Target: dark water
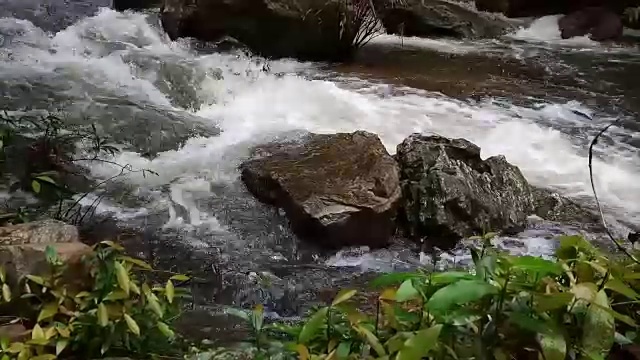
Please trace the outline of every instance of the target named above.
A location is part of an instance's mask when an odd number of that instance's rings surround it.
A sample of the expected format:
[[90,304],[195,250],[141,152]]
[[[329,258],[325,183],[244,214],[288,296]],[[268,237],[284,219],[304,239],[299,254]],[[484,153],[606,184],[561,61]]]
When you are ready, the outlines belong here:
[[[586,165],[588,140],[607,122],[622,116],[622,126],[611,130],[597,149],[595,166],[598,188],[608,216],[621,234],[640,224],[640,176],[638,122],[640,86],[635,80],[640,72],[640,51],[632,44],[609,47],[591,43],[563,43],[538,33],[534,25],[529,33],[541,39],[506,38],[493,41],[470,42],[447,40],[424,41],[381,36],[361,52],[355,64],[335,65],[302,63],[291,60],[269,61],[239,53],[215,53],[198,51],[189,41],[170,42],[161,30],[155,13],[117,12],[99,7],[102,3],[76,1],[32,2],[0,0],[0,107],[13,113],[63,110],[70,124],[94,124],[123,151],[111,160],[138,169],[153,169],[159,176],[142,177],[140,173],[132,173],[98,190],[106,195],[87,234],[92,241],[117,234],[138,255],[164,269],[194,273],[197,278],[193,286],[196,310],[189,321],[214,334],[221,328],[202,316],[223,304],[246,306],[263,302],[274,316],[293,316],[340,286],[361,284],[373,272],[408,269],[420,265],[416,247],[399,240],[389,250],[348,249],[327,254],[299,241],[289,230],[283,214],[254,200],[239,181],[237,165],[248,156],[251,146],[296,131],[335,132],[363,129],[378,133],[390,152],[411,132],[435,132],[447,136],[468,138],[482,147],[484,156],[504,153],[536,185],[550,188],[589,206],[593,205]],[[553,249],[552,235],[574,230],[560,224],[541,223],[515,238],[498,239],[498,244],[516,253],[547,254]],[[108,178],[119,170],[106,164],[86,164],[96,179]],[[464,251],[442,256],[442,263],[467,259]]]

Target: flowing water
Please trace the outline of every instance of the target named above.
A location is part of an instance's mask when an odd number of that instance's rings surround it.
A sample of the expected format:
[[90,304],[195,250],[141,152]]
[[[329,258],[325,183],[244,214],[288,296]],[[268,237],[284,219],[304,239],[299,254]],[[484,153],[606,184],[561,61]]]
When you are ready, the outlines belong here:
[[[98,6],[106,4],[60,1],[59,7],[33,2],[0,0],[0,107],[10,111],[64,110],[69,122],[94,123],[123,148],[113,161],[133,168],[154,170],[158,176],[130,173],[106,189],[109,195],[99,205],[98,214],[116,219],[121,226],[140,230],[140,255],[154,258],[162,267],[195,271],[206,279],[195,289],[199,304],[265,302],[270,310],[280,315],[292,315],[314,296],[305,292],[352,282],[364,271],[390,271],[415,266],[419,261],[416,249],[400,241],[386,250],[348,249],[327,255],[299,242],[288,229],[282,213],[254,201],[239,181],[238,164],[247,157],[251,146],[296,131],[331,133],[362,129],[377,133],[391,153],[408,134],[419,132],[466,138],[480,146],[484,157],[503,153],[535,185],[550,188],[587,206],[593,206],[587,166],[587,148],[591,137],[605,124],[621,116],[621,126],[612,129],[596,148],[595,181],[606,212],[622,233],[640,224],[640,118],[640,83],[640,50],[632,42],[625,45],[596,44],[585,38],[560,40],[554,17],[543,18],[499,40],[473,41],[378,37],[363,50],[354,65],[303,63],[292,60],[268,61],[239,52],[227,53],[196,49],[190,41],[171,42],[162,31],[155,13],[118,12]],[[499,240],[514,253],[548,254],[553,246],[549,232],[572,230],[534,227],[518,238]],[[92,176],[101,179],[115,175],[120,169],[108,164],[90,164]]]

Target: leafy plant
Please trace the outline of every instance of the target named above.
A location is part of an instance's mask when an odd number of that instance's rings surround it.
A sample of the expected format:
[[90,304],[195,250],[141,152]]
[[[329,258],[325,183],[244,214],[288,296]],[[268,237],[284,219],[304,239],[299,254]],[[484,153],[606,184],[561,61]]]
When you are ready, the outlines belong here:
[[140,272],[152,270],[150,266],[142,261],[124,255],[121,247],[111,242],[105,242],[95,245],[92,252],[85,257],[80,268],[72,268],[60,259],[50,246],[46,253],[51,272],[44,275],[29,275],[19,283],[20,293],[13,292],[8,284],[4,271],[0,272],[3,303],[28,304],[15,319],[29,325],[30,329],[25,340],[11,342],[4,338],[0,343],[2,359],[50,359],[71,357],[98,358],[109,356],[147,357],[151,354],[174,354],[177,349],[174,341],[177,337],[171,323],[181,314],[180,299],[188,295],[186,290],[175,286],[173,281],[183,281],[189,279],[182,275],[174,275],[161,286],[152,286],[138,279]]
[[[625,258],[606,256],[580,236],[565,236],[560,239],[560,245],[553,260],[528,256],[516,257],[501,253],[490,245],[492,234],[483,237],[483,247],[471,250],[474,266],[468,271],[431,272],[424,269],[415,272],[385,274],[371,284],[381,290],[375,301],[375,311],[360,310],[352,304],[356,290],[342,290],[330,305],[318,308],[301,323],[291,325],[275,323],[253,328],[254,333],[262,338],[253,348],[268,359],[271,347],[285,349],[286,354],[278,353],[279,358],[318,359],[385,359],[414,360],[427,358],[438,359],[519,359],[523,358],[556,359],[605,359],[615,343],[628,344],[636,341],[640,279],[638,264]],[[253,321],[247,313],[233,312],[248,321]]]

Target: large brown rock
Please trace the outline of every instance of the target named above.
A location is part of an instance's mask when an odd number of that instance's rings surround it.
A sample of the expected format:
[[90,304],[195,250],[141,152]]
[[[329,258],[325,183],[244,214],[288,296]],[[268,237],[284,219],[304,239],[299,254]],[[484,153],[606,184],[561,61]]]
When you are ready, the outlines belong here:
[[400,198],[400,190],[397,165],[376,135],[363,131],[327,135],[311,134],[300,141],[273,144],[258,148],[260,156],[241,165],[241,177],[249,190],[261,201],[284,209],[295,232],[303,238],[310,240],[323,247],[332,248],[355,245],[378,247],[386,245],[395,229],[394,219]]
[[450,139],[442,137],[413,134],[397,147],[397,158],[401,168],[402,206],[403,219],[409,236],[416,239],[426,239],[426,244],[437,246],[444,249],[454,247],[459,239],[474,235],[482,235],[483,232],[521,229],[525,227],[527,216],[533,214],[535,209],[531,188],[518,168],[508,163],[503,156],[494,156],[482,161],[479,147],[464,139]]
[[479,13],[459,4],[443,0],[407,0],[399,1],[375,0],[376,11],[381,21],[388,32],[406,36],[431,37],[456,37],[460,38],[493,37],[499,36],[513,26],[503,19],[483,13]]
[[341,60],[352,55],[351,44],[357,33],[350,20],[354,15],[353,8],[348,6],[346,0],[169,0],[165,0],[160,13],[163,27],[171,38],[190,37],[206,41],[216,41],[226,36],[234,38],[261,55],[273,57],[292,57],[313,60]]
[[82,256],[90,251],[90,247],[80,242],[77,228],[55,220],[45,220],[22,224],[0,227],[0,266],[4,267],[11,282],[15,282],[22,277],[29,274],[41,274],[49,270],[46,251],[48,246],[52,247],[58,254],[61,260],[65,261],[72,267],[79,263]]

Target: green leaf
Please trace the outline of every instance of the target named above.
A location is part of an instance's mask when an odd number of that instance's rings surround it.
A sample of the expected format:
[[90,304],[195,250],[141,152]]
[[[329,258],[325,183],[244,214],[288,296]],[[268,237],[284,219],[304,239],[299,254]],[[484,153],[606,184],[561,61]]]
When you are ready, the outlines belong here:
[[11,290],[9,286],[5,283],[2,286],[2,297],[5,302],[10,302],[12,297]]
[[225,313],[242,319],[246,321],[248,321],[250,320],[250,316],[249,315],[246,311],[234,308],[226,308],[225,311]]
[[565,292],[565,293],[539,294],[534,295],[534,309],[539,313],[556,310],[561,308],[565,308],[572,302],[574,298],[574,294]]
[[442,285],[449,284],[456,281],[463,280],[471,280],[475,279],[475,276],[467,272],[459,272],[451,271],[449,272],[435,273],[431,275],[430,280],[431,284],[436,285]]
[[171,276],[171,280],[179,281],[181,282],[190,280],[190,277],[180,274],[175,275]]
[[357,290],[353,290],[345,289],[339,292],[334,299],[331,305],[331,306],[335,306],[346,301],[347,301],[353,297],[357,292]]
[[438,314],[442,314],[454,306],[459,305],[478,300],[486,296],[496,294],[498,293],[498,289],[492,285],[480,280],[461,280],[436,291],[432,296],[427,303],[427,308],[432,312]]
[[153,270],[153,268],[147,263],[139,259],[134,258],[127,256],[119,256],[118,259],[138,266],[146,270]]
[[626,315],[621,314],[615,311],[609,307],[603,307],[597,304],[593,304],[591,305],[599,308],[608,313],[612,316],[617,320],[626,324],[632,327],[636,327],[638,326],[634,320],[630,317]]
[[58,263],[59,259],[58,254],[54,247],[50,245],[47,245],[45,251],[46,260],[48,264],[50,264],[54,265]]
[[163,317],[164,313],[158,299],[156,295],[152,293],[147,294],[148,304],[151,309],[159,318]]
[[599,354],[604,357],[608,354],[614,343],[615,335],[615,318],[608,312],[603,310],[604,307],[610,309],[609,300],[604,290],[600,290],[595,296],[593,303],[599,306],[588,306],[584,322],[582,338],[582,349],[589,354]]
[[104,303],[100,303],[98,306],[97,317],[98,315],[98,323],[101,327],[105,327],[108,325],[109,321],[108,312],[106,307]]
[[124,267],[121,262],[115,262],[114,266],[116,271],[116,275],[118,284],[121,289],[125,291],[126,295],[130,293],[130,287],[129,283],[130,281],[129,276],[127,271]]
[[29,357],[30,360],[55,360],[56,358],[56,356],[51,354],[43,354],[45,355],[40,355],[33,357]]
[[45,281],[42,277],[33,275],[27,275],[26,277],[33,282],[42,286],[45,286]]
[[620,280],[615,278],[608,280],[604,287],[625,296],[632,300],[637,300],[640,296],[639,294]]
[[173,301],[175,294],[175,289],[172,281],[170,280],[168,280],[165,287],[165,295],[167,299],[170,304],[174,302]]
[[597,286],[593,283],[579,283],[572,287],[571,292],[575,295],[575,299],[584,300],[588,302],[592,302],[595,298],[597,293]]
[[395,297],[396,302],[404,302],[415,299],[419,296],[419,292],[414,288],[412,279],[406,279],[400,286],[396,292]]
[[535,333],[549,334],[554,332],[553,325],[542,320],[532,316],[532,314],[528,314],[523,312],[515,312],[509,315],[509,321],[524,330]]
[[365,337],[367,342],[376,352],[380,356],[385,356],[386,352],[384,348],[377,337],[369,330],[361,325],[354,325],[354,329],[360,334]]
[[33,192],[37,194],[39,194],[41,191],[41,185],[37,180],[33,180],[31,184]]
[[558,275],[562,273],[562,268],[559,263],[537,257],[531,256],[523,256],[519,257],[515,257],[511,263],[513,269],[522,270],[526,272],[531,272],[545,275],[550,274]]
[[59,339],[56,343],[56,354],[58,357],[67,346],[69,342],[69,340],[67,339]]
[[43,175],[44,176],[39,176],[35,178],[38,180],[38,181],[48,183],[52,185],[57,185],[57,184],[51,177]]
[[538,341],[543,354],[545,360],[565,360],[566,357],[567,347],[566,341],[562,335],[557,333],[547,333],[543,334],[538,334]]
[[417,278],[423,277],[425,276],[414,272],[398,272],[396,273],[390,273],[382,275],[375,279],[371,282],[371,286],[375,288],[387,287],[403,283],[407,280]]
[[129,315],[125,313],[123,316],[130,331],[134,334],[138,336],[140,336],[140,329],[138,325],[134,319]]
[[260,332],[262,330],[264,321],[264,306],[260,304],[259,304],[254,307],[254,308],[252,312],[251,321],[253,328],[256,332]]
[[307,344],[312,338],[318,334],[322,327],[325,322],[328,308],[324,307],[316,312],[303,326],[298,338],[298,342],[302,344]]
[[157,324],[158,328],[164,336],[171,340],[175,338],[175,334],[174,332],[166,323],[162,322],[158,322]]
[[101,241],[100,244],[105,245],[118,251],[123,251],[126,249],[120,245],[115,243],[115,242],[108,240],[104,240],[106,241]]
[[439,324],[420,331],[406,341],[403,348],[399,352],[396,359],[399,360],[419,360],[427,356],[430,351],[436,347],[439,336],[443,325]]
[[119,300],[128,299],[130,295],[126,293],[122,290],[117,290],[110,292],[104,299],[104,300],[109,301],[115,301]]
[[0,282],[5,283],[6,281],[6,271],[4,267],[2,266],[0,266]]
[[342,341],[338,346],[336,352],[337,360],[344,360],[348,359],[349,356],[351,351],[351,342],[346,342]]
[[43,330],[38,323],[33,328],[31,332],[32,338],[32,340],[46,340],[46,338]]
[[57,314],[58,312],[58,307],[59,307],[57,302],[52,302],[54,303],[50,303],[43,306],[38,316],[37,321],[38,322],[51,318]]

